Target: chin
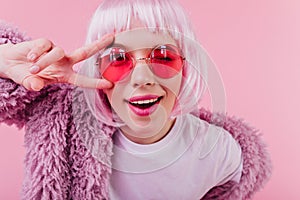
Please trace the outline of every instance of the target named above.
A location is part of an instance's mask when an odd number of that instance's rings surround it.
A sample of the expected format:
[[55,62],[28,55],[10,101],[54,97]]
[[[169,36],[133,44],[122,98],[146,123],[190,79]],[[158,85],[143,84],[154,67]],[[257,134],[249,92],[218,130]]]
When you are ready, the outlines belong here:
[[134,124],[136,125],[124,126],[126,127],[122,128],[123,132],[124,132],[129,135],[136,138],[149,138],[153,137],[158,134],[160,133],[164,126],[164,124],[160,124],[160,126],[159,126],[156,124],[148,125],[150,124],[148,124],[144,126],[138,125]]

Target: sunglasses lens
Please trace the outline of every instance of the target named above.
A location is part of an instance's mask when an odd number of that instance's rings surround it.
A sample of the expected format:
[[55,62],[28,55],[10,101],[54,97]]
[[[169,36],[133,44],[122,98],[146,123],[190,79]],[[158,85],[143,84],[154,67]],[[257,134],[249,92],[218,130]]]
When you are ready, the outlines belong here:
[[129,54],[121,49],[117,48],[112,48],[108,54],[102,57],[101,58],[101,73],[104,78],[112,82],[117,82],[121,80],[129,74],[133,67],[133,64]]
[[[149,56],[150,60],[149,64],[154,74],[162,78],[169,78],[173,77],[178,74],[181,70],[183,66],[183,59],[177,47],[172,45],[160,45],[152,50]],[[117,47],[112,48],[108,49],[102,54],[100,62],[101,63],[100,68],[102,76],[106,79],[112,82],[117,82],[125,78],[130,73],[134,66],[133,61],[130,54],[121,48]]]
[[183,61],[182,57],[179,52],[179,51],[176,46],[170,45],[161,45],[156,48],[151,52],[150,59],[151,66],[153,73],[162,78],[170,78],[178,74],[181,70],[183,65]]

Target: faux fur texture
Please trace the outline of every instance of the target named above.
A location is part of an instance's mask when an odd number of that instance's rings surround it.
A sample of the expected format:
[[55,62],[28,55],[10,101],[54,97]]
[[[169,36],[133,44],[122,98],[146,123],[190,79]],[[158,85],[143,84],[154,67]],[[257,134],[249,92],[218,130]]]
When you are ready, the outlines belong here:
[[30,40],[30,38],[28,37],[23,33],[19,31],[18,30],[17,28],[13,26],[8,24],[0,19],[0,44],[11,43],[15,44],[23,41]]
[[[25,145],[26,149],[25,168],[25,176],[22,194],[22,199],[62,199],[85,200],[108,199],[108,192],[109,176],[111,172],[112,138],[115,129],[105,125],[95,119],[89,110],[81,90],[65,84],[57,84],[48,86],[39,92],[31,92],[7,79],[0,79],[0,122],[4,122],[10,125],[14,124],[19,128],[25,127]],[[240,184],[230,182],[212,189],[202,199],[237,200],[251,199],[256,191],[260,190],[270,177],[272,168],[269,155],[258,131],[239,119],[221,114],[214,114],[205,110],[200,110],[199,118],[222,127],[231,133],[241,146],[243,158],[243,170]],[[24,38],[20,38],[13,41],[23,41]],[[3,26],[0,30],[4,31]]]
[[38,93],[27,91],[24,87],[20,87],[14,83],[10,81],[8,81],[4,79],[0,79],[0,114],[1,112],[0,118],[0,122],[4,122],[8,124],[9,125],[15,124],[19,129],[23,127],[26,121],[27,121],[25,111],[27,106],[40,94]]

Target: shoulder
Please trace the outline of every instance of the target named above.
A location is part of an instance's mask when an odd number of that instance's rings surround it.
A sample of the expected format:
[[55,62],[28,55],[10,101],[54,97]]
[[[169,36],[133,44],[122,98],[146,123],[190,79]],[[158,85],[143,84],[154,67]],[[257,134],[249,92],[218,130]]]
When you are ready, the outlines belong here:
[[238,143],[232,136],[228,131],[221,127],[210,123],[197,117],[193,115],[187,115],[185,118],[186,127],[189,127],[190,131],[194,133],[191,134],[196,134],[195,141],[195,145],[197,146],[199,153],[199,159],[202,159],[212,153],[216,153],[220,152],[218,155],[221,157],[221,151],[224,157],[226,152],[235,152],[238,154],[242,153],[240,147]]
[[231,180],[239,183],[243,167],[242,149],[238,142],[237,142],[229,132],[222,127],[214,125],[200,119],[198,119],[201,123],[205,124],[206,128],[204,133],[199,134],[201,139],[197,146],[199,149],[198,158],[210,164],[213,173],[210,175],[214,181],[213,185],[219,185]]
[[232,181],[214,188],[210,191],[207,194],[203,199],[215,199],[216,195],[220,199],[250,199],[254,194],[256,192],[262,188],[270,178],[272,169],[272,165],[269,154],[267,150],[267,146],[262,138],[262,133],[256,128],[251,126],[246,122],[242,119],[234,116],[229,116],[224,113],[214,113],[205,109],[201,109],[195,115],[201,119],[210,123],[210,124],[214,124],[228,131],[231,135],[236,141],[239,145],[241,149],[242,165],[243,163],[242,175],[239,184],[232,185]]

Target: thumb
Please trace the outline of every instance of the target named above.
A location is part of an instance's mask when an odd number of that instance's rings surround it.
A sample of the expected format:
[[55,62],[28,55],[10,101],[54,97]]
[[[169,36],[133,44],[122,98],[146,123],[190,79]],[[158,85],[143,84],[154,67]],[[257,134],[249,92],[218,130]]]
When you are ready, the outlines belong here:
[[44,80],[38,77],[39,76],[32,75],[28,75],[30,76],[25,77],[22,82],[22,84],[26,89],[36,91],[40,91],[45,85]]

